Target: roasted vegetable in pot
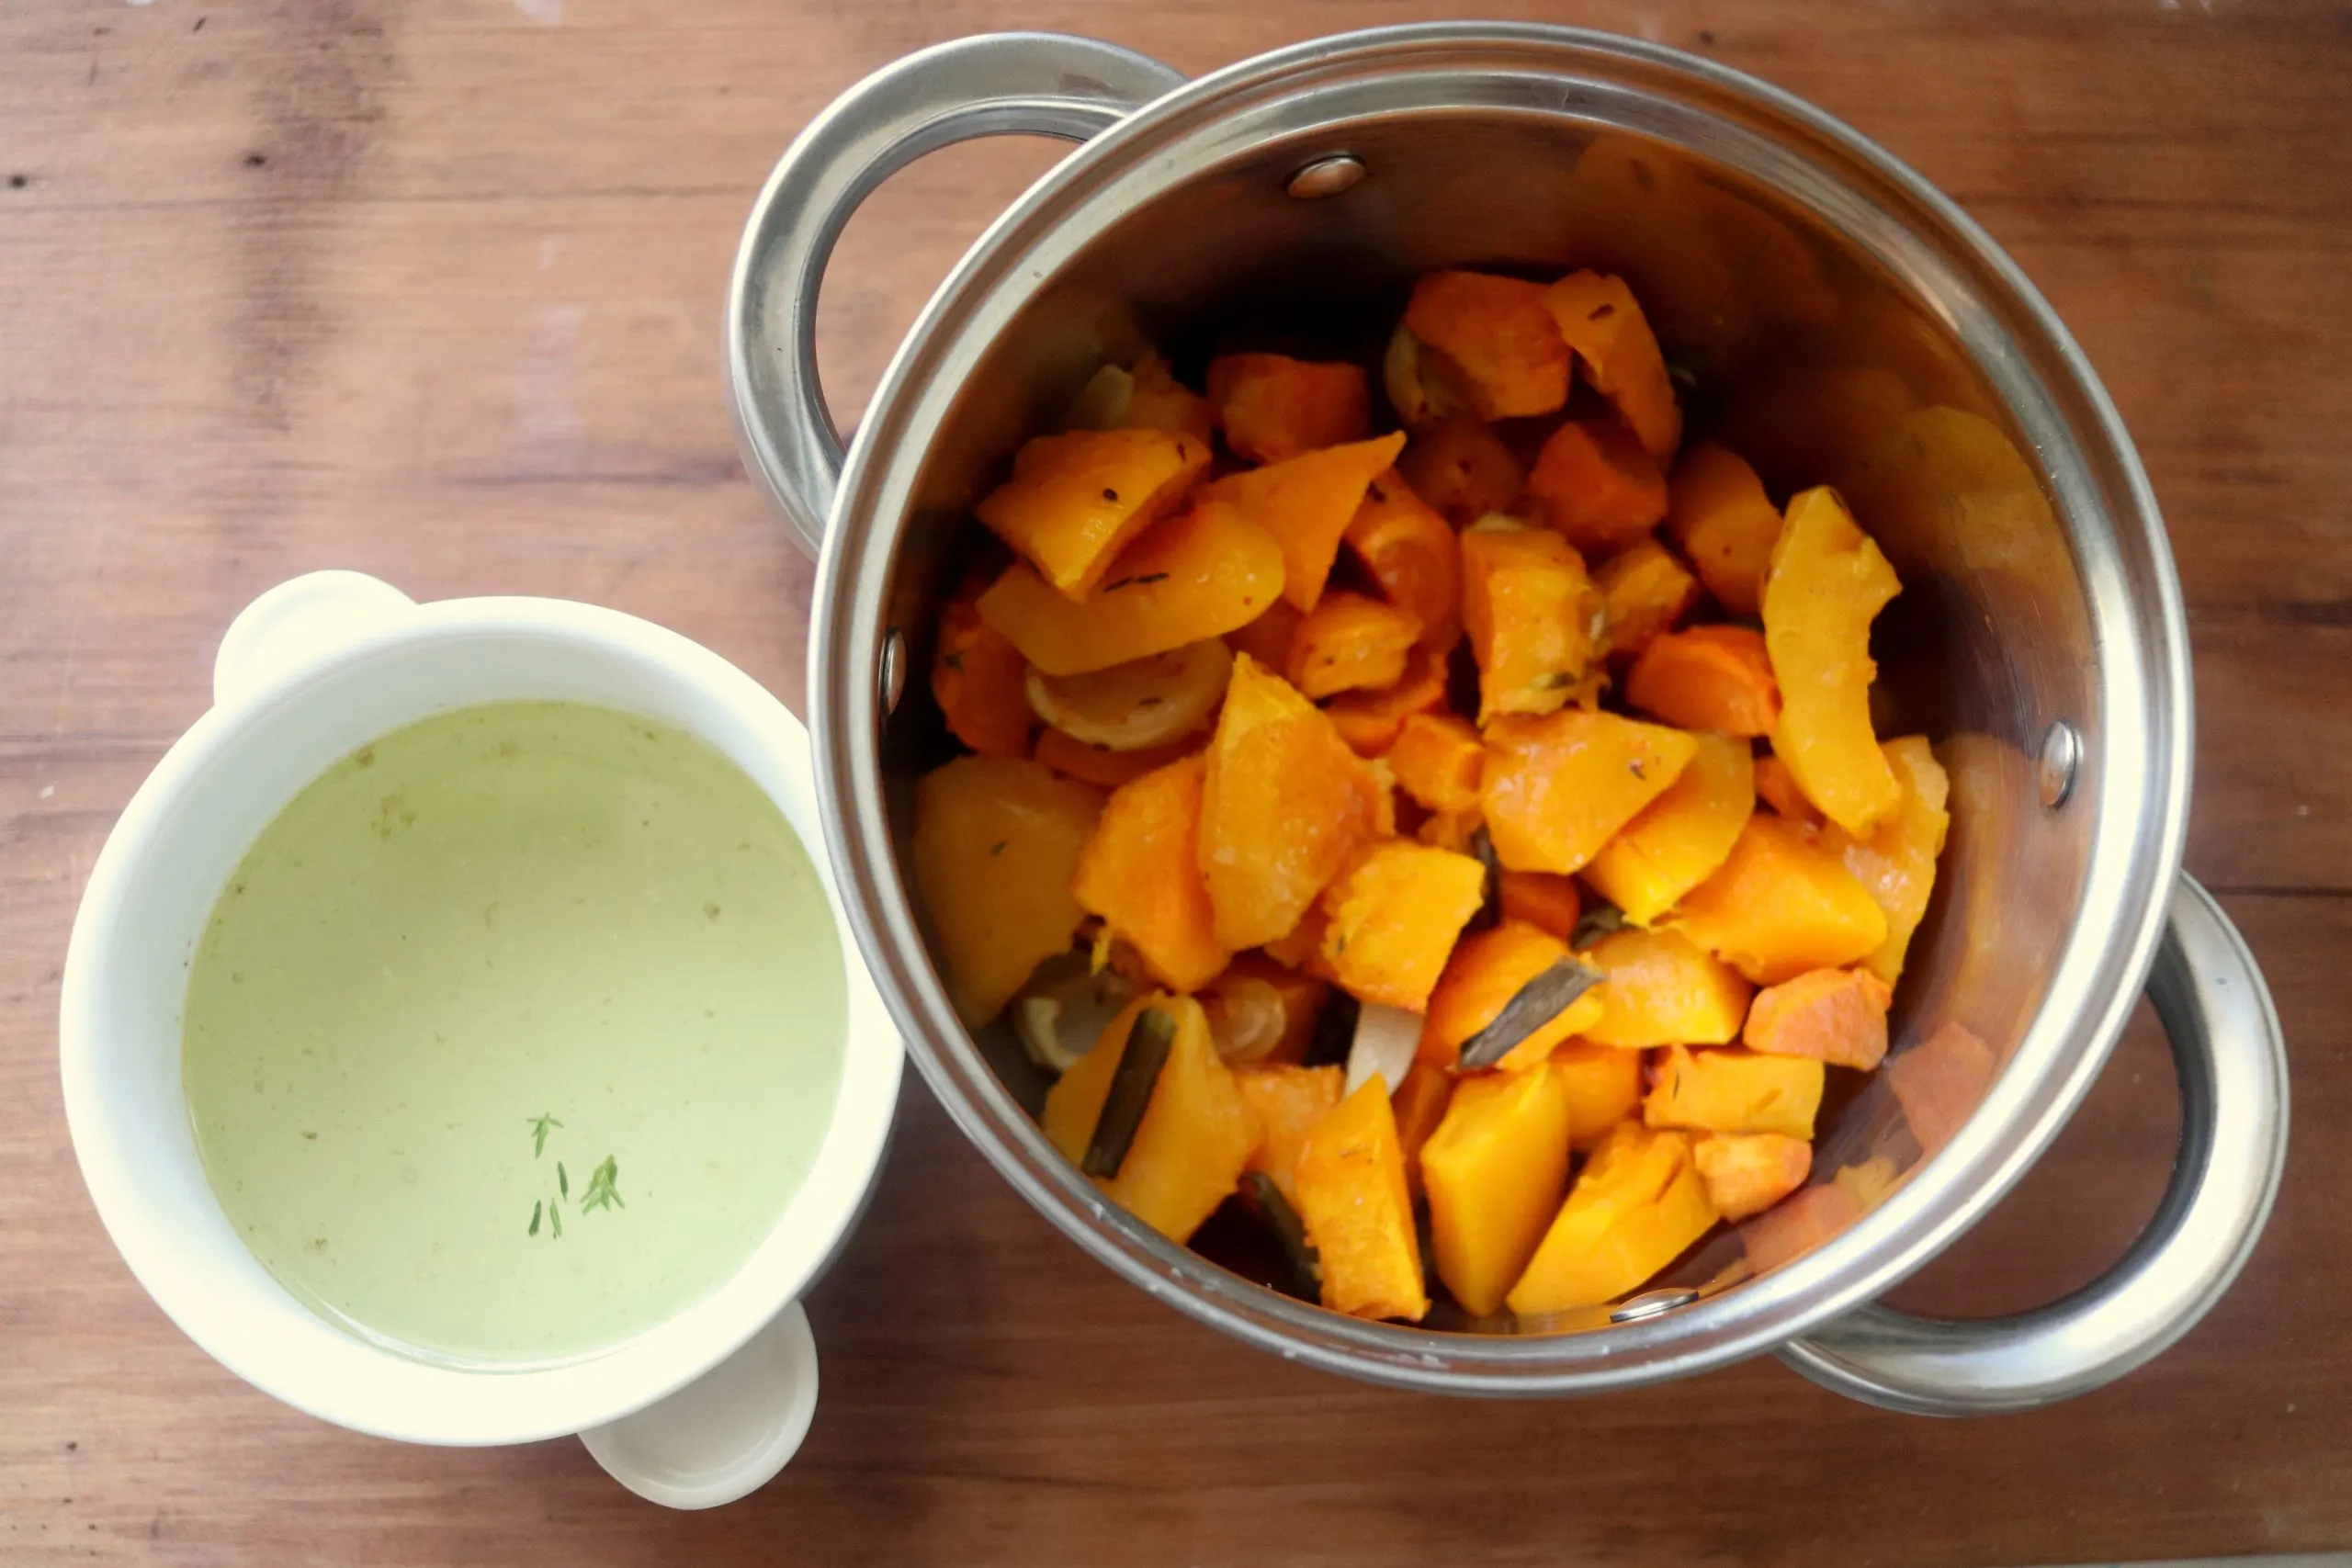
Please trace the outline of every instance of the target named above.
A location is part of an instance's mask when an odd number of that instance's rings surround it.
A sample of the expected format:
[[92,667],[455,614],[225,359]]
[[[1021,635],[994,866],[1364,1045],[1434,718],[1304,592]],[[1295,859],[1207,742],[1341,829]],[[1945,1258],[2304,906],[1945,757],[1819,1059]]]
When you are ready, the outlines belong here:
[[1583,869],[1616,832],[1674,784],[1697,752],[1697,740],[1685,732],[1633,721],[1612,714],[1569,709],[1538,718],[1499,717],[1487,726],[1487,756],[1482,773],[1481,806],[1500,862],[1506,868],[1566,874]]
[[1862,884],[1884,913],[1887,928],[1886,939],[1863,962],[1890,987],[1898,980],[1910,938],[1924,917],[1949,826],[1949,777],[1925,738],[1914,736],[1885,742],[1882,749],[1902,793],[1896,810],[1866,836],[1855,837],[1834,826],[1825,831],[1823,841]]
[[1122,548],[1177,506],[1206,467],[1210,454],[1205,444],[1187,435],[1155,430],[1075,431],[1036,438],[1023,446],[1014,460],[1012,479],[981,502],[975,514],[1051,586],[1073,601],[1082,601],[1093,591]]
[[1718,734],[1702,733],[1693,736],[1697,750],[1672,785],[1621,829],[1582,871],[1583,878],[1636,925],[1648,926],[1721,867],[1754,810],[1753,760],[1747,743]]
[[1392,840],[1371,848],[1331,885],[1322,900],[1327,920],[1321,949],[1325,966],[1338,982],[1361,999],[1421,1013],[1462,930],[1485,901],[1485,868],[1474,858],[1414,842]]
[[1325,594],[1295,630],[1284,671],[1292,684],[1309,699],[1320,699],[1351,690],[1382,690],[1392,686],[1404,678],[1408,658],[1419,637],[1420,623],[1410,613],[1351,592],[1339,591]]
[[1773,985],[1812,969],[1849,964],[1866,958],[1886,940],[1887,919],[1869,893],[1836,855],[1796,825],[1771,814],[1752,815],[1723,867],[1683,899],[1666,923],[1758,984]]
[[1570,421],[1562,424],[1543,446],[1527,481],[1529,494],[1541,503],[1547,522],[1580,552],[1605,554],[1626,547],[1645,536],[1667,513],[1668,492],[1665,476],[1632,431],[1614,420]]
[[1517,920],[1531,924],[1566,943],[1577,930],[1582,911],[1581,899],[1573,877],[1547,873],[1505,870],[1498,874],[1499,914],[1502,920]]
[[1178,992],[1196,991],[1225,969],[1233,953],[1216,940],[1213,910],[1199,868],[1201,811],[1206,764],[1200,756],[1185,758],[1122,786],[1111,795],[1079,860],[1070,888],[1084,909],[1102,918],[1114,936],[1131,944],[1154,979]]
[[1781,714],[1781,699],[1764,637],[1749,628],[1720,625],[1701,626],[1655,637],[1635,660],[1627,678],[1626,696],[1630,705],[1669,725],[1746,738],[1771,735]]
[[1107,363],[1083,387],[1065,416],[1065,425],[1075,430],[1155,429],[1189,435],[1205,446],[1212,441],[1216,423],[1208,400],[1176,382],[1163,359],[1148,353],[1130,369]]
[[1659,636],[1670,630],[1695,604],[1701,592],[1697,579],[1670,551],[1652,538],[1644,538],[1604,561],[1593,573],[1593,583],[1601,595],[1605,651],[1612,656],[1637,656]]
[[1602,937],[1583,953],[1584,960],[1606,977],[1599,990],[1601,1016],[1581,1031],[1588,1042],[1619,1048],[1636,1049],[1684,1043],[1723,1043],[1737,1039],[1750,1002],[1752,989],[1738,974],[1675,931],[1627,930]]
[[1408,718],[1418,713],[1433,713],[1444,708],[1446,697],[1445,673],[1442,659],[1425,647],[1408,656],[1403,676],[1394,684],[1377,691],[1346,692],[1324,704],[1324,709],[1349,747],[1366,759],[1385,755],[1393,746]]
[[1265,1171],[1295,1210],[1297,1205],[1296,1164],[1308,1134],[1341,1100],[1342,1070],[1339,1066],[1261,1066],[1234,1068],[1233,1077],[1239,1094],[1255,1117],[1261,1136],[1249,1161],[1250,1168]]
[[1450,714],[1415,714],[1407,718],[1385,756],[1398,786],[1423,807],[1437,812],[1466,812],[1477,807],[1485,751],[1478,732],[1468,723]]
[[1810,1139],[1825,1081],[1824,1064],[1813,1059],[1766,1055],[1740,1048],[1690,1050],[1679,1045],[1669,1047],[1643,1105],[1644,1120],[1648,1125],[1731,1134],[1775,1133],[1795,1139]]
[[1570,373],[1569,349],[1547,310],[1544,287],[1520,279],[1465,271],[1438,271],[1421,276],[1406,308],[1401,329],[1418,344],[1418,372],[1427,379],[1433,359],[1443,367],[1443,378],[1469,411],[1484,421],[1542,414],[1559,409],[1566,401]]
[[1507,1304],[1522,1316],[1539,1316],[1606,1303],[1642,1285],[1703,1235],[1716,1222],[1686,1134],[1629,1122],[1619,1124],[1582,1169],[1524,1271],[1507,1295]]
[[1872,732],[1868,693],[1876,670],[1868,649],[1871,622],[1899,590],[1899,581],[1879,548],[1855,524],[1834,491],[1825,487],[1803,492],[1791,501],[1764,591],[1762,612],[1771,666],[1780,684],[1783,710],[1772,732],[1773,751],[1784,761],[1805,795],[1831,820],[1850,834],[1867,834],[1901,805],[1901,788]]
[[1374,1078],[1351,1092],[1311,1131],[1296,1162],[1296,1207],[1321,1265],[1321,1303],[1332,1310],[1364,1318],[1419,1321],[1428,1310],[1412,1206],[1387,1085]]
[[1643,1090],[1642,1079],[1645,1056],[1641,1052],[1572,1041],[1554,1049],[1550,1057],[1552,1071],[1560,1081],[1570,1106],[1569,1146],[1577,1153],[1590,1152],[1619,1124],[1638,1114]]
[[1344,533],[1360,508],[1374,480],[1391,467],[1405,443],[1400,434],[1308,452],[1261,468],[1237,472],[1207,485],[1202,493],[1206,500],[1227,504],[1271,534],[1279,545],[1285,572],[1283,597],[1302,612],[1312,611],[1320,597]]
[[1421,1169],[1430,1212],[1432,1247],[1437,1274],[1468,1314],[1482,1318],[1498,1310],[1556,1213],[1566,1188],[1569,1159],[1570,1106],[1563,1083],[1548,1063],[1539,1060],[1528,1069],[1466,1077],[1453,1096],[1444,1119],[1421,1150]]
[[1577,693],[1594,654],[1601,603],[1576,550],[1557,536],[1496,513],[1481,519],[1461,536],[1461,562],[1464,588],[1464,618],[1480,674],[1480,725],[1501,714],[1541,715],[1558,709]]
[[1035,761],[968,755],[925,774],[917,787],[913,850],[917,885],[938,937],[958,1014],[976,1027],[997,1015],[1043,961],[1068,948],[1084,912],[1069,887],[1082,849],[1094,829],[1105,798],[1100,791],[1057,776]]
[[1206,378],[1208,396],[1228,445],[1242,457],[1260,464],[1278,462],[1317,449],[1361,440],[1370,434],[1370,400],[1366,372],[1353,364],[1305,362],[1276,354],[1250,353],[1221,356],[1209,362]]
[[1618,277],[1585,271],[1562,278],[1544,292],[1544,303],[1565,344],[1573,350],[1590,383],[1611,403],[1650,456],[1660,460],[1672,455],[1680,442],[1680,414],[1660,346],[1631,289]]
[[1667,531],[1681,547],[1710,593],[1732,615],[1752,618],[1760,612],[1762,588],[1783,521],[1751,467],[1736,455],[1713,445],[1700,445],[1684,453],[1670,479]]
[[1116,750],[1131,751],[1163,746],[1206,728],[1222,697],[1231,669],[1231,654],[1222,640],[1211,637],[1156,655],[1080,675],[1056,677],[1031,670],[1024,682],[1026,700],[1039,719],[1074,739]]
[[1525,468],[1489,425],[1466,413],[1440,420],[1425,428],[1416,426],[1396,468],[1417,495],[1455,525],[1462,525],[1510,505],[1524,491]]
[[1412,615],[1420,626],[1419,642],[1441,655],[1450,651],[1462,634],[1459,547],[1455,533],[1445,518],[1420,499],[1400,474],[1392,469],[1373,479],[1363,502],[1343,534],[1343,541],[1389,604]]
[[1818,969],[1764,989],[1754,998],[1742,1036],[1745,1045],[1767,1055],[1809,1057],[1831,1065],[1868,1071],[1877,1067],[1887,1051],[1891,988],[1866,969]]
[[966,746],[981,754],[1016,758],[1029,755],[1029,739],[1038,721],[1029,706],[1025,691],[1026,661],[1012,644],[984,621],[977,609],[977,591],[956,594],[943,609],[931,674],[931,688],[952,734]]
[[1431,998],[1420,1035],[1421,1058],[1446,1067],[1513,1069],[1544,1062],[1555,1046],[1598,1022],[1604,1006],[1596,990],[1603,974],[1576,958],[1560,940],[1531,925],[1510,919],[1462,941]]

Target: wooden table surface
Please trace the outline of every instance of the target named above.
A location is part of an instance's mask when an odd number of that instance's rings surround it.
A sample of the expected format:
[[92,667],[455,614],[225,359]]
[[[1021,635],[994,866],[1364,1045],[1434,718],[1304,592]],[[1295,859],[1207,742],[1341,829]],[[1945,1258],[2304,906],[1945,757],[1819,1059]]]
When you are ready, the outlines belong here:
[[[809,1303],[824,1355],[824,1404],[798,1461],[753,1500],[706,1516],[675,1516],[626,1496],[569,1440],[488,1453],[401,1447],[331,1429],[251,1391],[186,1341],[134,1284],[97,1226],[67,1145],[53,1056],[59,966],[80,885],[115,815],[167,744],[203,710],[218,633],[251,595],[294,572],[334,564],[379,572],[419,598],[514,591],[592,599],[675,626],[798,702],[809,572],[738,468],[719,390],[719,302],[741,219],[771,161],[799,125],[857,75],[939,38],[1016,25],[1097,32],[1195,72],[1316,33],[1445,13],[1451,4],[907,0],[17,0],[0,9],[0,1559],[390,1564],[1741,1562],[2015,1563],[2352,1547],[2352,1250],[2343,1172],[2351,1168],[2352,749],[2337,744],[2351,695],[2352,11],[2204,0],[2098,6],[1618,3],[1467,7],[1611,28],[1701,51],[1794,90],[1881,140],[1989,226],[2071,322],[2135,432],[2169,518],[2194,631],[2201,730],[2189,866],[2219,892],[2268,971],[2295,1061],[2295,1144],[2270,1231],[2231,1296],[2176,1350],[2116,1388],[2028,1416],[1937,1424],[1845,1404],[1767,1359],[1686,1383],[1574,1404],[1480,1404],[1372,1391],[1270,1359],[1179,1318],[1088,1262],[996,1179],[910,1075],[895,1148],[865,1225]],[[2064,1140],[2001,1211],[1902,1295],[1953,1312],[2018,1308],[2093,1277],[2154,1206],[2176,1133],[2169,1065],[2144,1017]],[[826,370],[852,415],[934,279],[1055,150],[1011,141],[943,153],[889,186],[850,229],[824,304]]]

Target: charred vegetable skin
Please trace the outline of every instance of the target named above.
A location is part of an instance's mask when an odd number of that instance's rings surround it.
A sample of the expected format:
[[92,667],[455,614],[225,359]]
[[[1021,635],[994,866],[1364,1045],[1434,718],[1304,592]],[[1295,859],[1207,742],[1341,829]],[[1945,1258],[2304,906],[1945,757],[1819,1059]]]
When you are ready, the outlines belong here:
[[1720,1222],[1737,1224],[1750,1268],[1769,1267],[1848,1224],[1897,1179],[1887,1160],[1815,1175],[1811,1137],[1830,1074],[1887,1070],[1924,1149],[1948,1140],[1992,1071],[1993,1055],[1956,1024],[1905,1051],[1893,992],[1933,890],[1951,789],[1927,738],[1876,735],[1870,627],[1901,585],[1859,515],[1826,486],[1774,499],[1741,454],[1703,438],[1689,444],[1663,350],[1627,284],[1595,271],[1541,280],[1457,268],[1420,278],[1376,366],[1252,351],[1216,357],[1195,392],[1156,356],[1101,369],[1057,430],[1025,444],[975,514],[1005,547],[949,598],[933,648],[932,693],[965,755],[925,776],[916,793],[915,874],[959,1011],[975,1027],[1010,1006],[1031,1057],[1057,1077],[1042,1115],[1046,1134],[1112,1201],[1179,1243],[1223,1205],[1263,1225],[1296,1291],[1352,1316],[1420,1322],[1439,1292],[1472,1321],[1538,1327],[1643,1288]]

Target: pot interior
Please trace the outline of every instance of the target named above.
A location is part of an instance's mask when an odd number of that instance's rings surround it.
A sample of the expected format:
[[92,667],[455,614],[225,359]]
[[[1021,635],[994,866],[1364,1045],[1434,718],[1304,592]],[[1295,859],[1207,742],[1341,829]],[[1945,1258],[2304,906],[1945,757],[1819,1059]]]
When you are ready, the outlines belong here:
[[[1417,274],[1466,265],[1546,278],[1586,265],[1625,276],[1685,380],[1689,441],[1719,440],[1753,462],[1777,503],[1812,483],[1838,484],[1905,584],[1874,630],[1880,735],[1928,735],[1951,776],[1950,846],[1896,996],[1894,1063],[1956,1023],[1991,1048],[1982,1064],[1959,1052],[1917,1075],[1907,1116],[1890,1075],[1832,1070],[1816,1141],[1813,1184],[1847,1190],[1812,1201],[1811,1226],[1765,1244],[1764,1258],[1826,1242],[1900,1186],[1965,1121],[2041,1011],[2053,963],[2082,906],[2103,772],[2117,755],[2100,703],[2100,659],[2076,533],[2121,479],[2047,472],[2014,401],[2018,380],[2054,373],[2018,359],[2017,336],[1988,319],[1983,259],[1967,245],[1890,241],[1914,225],[1836,182],[1766,182],[1704,151],[1563,111],[1510,107],[1371,113],[1268,138],[1196,171],[1093,234],[997,331],[924,449],[891,574],[887,620],[909,636],[916,674],[928,670],[937,604],[968,563],[979,532],[969,507],[1003,478],[1021,441],[1050,427],[1096,367],[1157,348],[1195,389],[1211,355],[1242,348],[1351,359],[1374,369]],[[952,750],[919,677],[887,724],[882,755],[901,887],[910,889],[911,782]],[[1216,1263],[1279,1290],[1286,1271],[1251,1225],[1218,1217],[1195,1243]],[[1741,1233],[1721,1227],[1656,1283],[1722,1288],[1749,1272]],[[976,1042],[1006,1086],[1034,1111],[1047,1086],[1001,1023]],[[1338,152],[1360,158],[1368,176],[1341,195],[1310,201],[1285,194],[1296,169]],[[2047,806],[2041,761],[2048,729],[2063,720],[2082,740],[2069,807]],[[1478,1324],[1485,1332],[1605,1328],[1605,1311],[1567,1322]]]

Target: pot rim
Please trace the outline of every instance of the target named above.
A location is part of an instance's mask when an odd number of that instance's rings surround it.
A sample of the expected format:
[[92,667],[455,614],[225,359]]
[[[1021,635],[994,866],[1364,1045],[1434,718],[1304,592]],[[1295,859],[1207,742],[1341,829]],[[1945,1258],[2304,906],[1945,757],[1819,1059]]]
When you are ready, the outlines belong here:
[[[1590,1391],[1697,1372],[1770,1349],[1884,1292],[1981,1219],[2048,1145],[2096,1077],[2137,999],[2154,957],[2186,832],[2193,728],[2186,621],[2157,505],[2129,437],[2097,376],[2044,299],[1978,225],[1905,165],[1849,126],[1754,77],[1663,46],[1583,29],[1533,24],[1432,23],[1368,29],[1297,44],[1231,65],[1172,91],[1071,152],[989,227],[935,292],[889,365],[848,455],[820,564],[810,638],[810,714],[827,841],[860,946],[925,1078],[965,1134],[1023,1198],[1103,1264],[1191,1316],[1286,1358],[1389,1384],[1458,1393],[1547,1393]],[[880,763],[888,592],[921,459],[969,372],[1004,325],[1080,251],[1153,194],[1238,151],[1214,133],[1279,105],[1293,111],[1269,132],[1287,138],[1318,127],[1304,107],[1316,88],[1374,71],[1405,81],[1468,72],[1566,90],[1546,105],[1499,101],[1391,107],[1544,114],[1595,122],[1602,96],[1657,104],[1642,83],[1672,85],[1685,117],[1739,117],[1731,132],[1816,172],[1866,217],[1872,200],[1843,181],[1876,185],[1889,267],[1928,302],[1933,282],[1957,292],[1940,301],[2035,445],[2081,579],[2087,619],[2099,656],[2097,713],[2072,716],[2094,736],[2072,803],[2097,809],[2075,920],[2052,963],[2046,998],[1984,1100],[1962,1131],[1881,1205],[1839,1236],[1766,1275],[1645,1320],[1584,1334],[1476,1336],[1348,1319],[1245,1280],[1168,1241],[1108,1202],[1053,1150],[971,1043],[931,965],[890,839]],[[2091,478],[2104,468],[2125,527],[2119,530]]]

